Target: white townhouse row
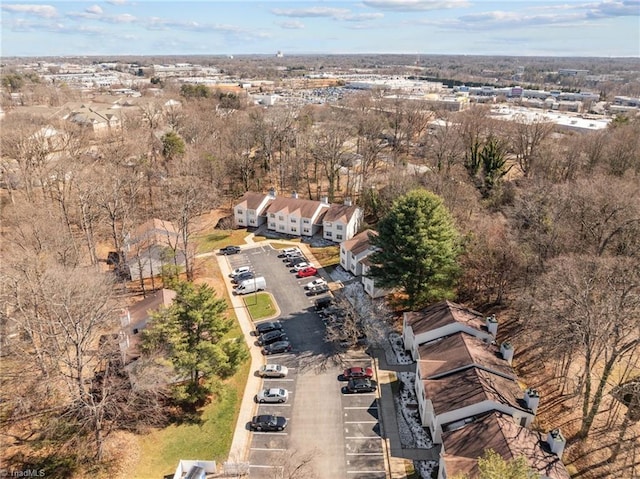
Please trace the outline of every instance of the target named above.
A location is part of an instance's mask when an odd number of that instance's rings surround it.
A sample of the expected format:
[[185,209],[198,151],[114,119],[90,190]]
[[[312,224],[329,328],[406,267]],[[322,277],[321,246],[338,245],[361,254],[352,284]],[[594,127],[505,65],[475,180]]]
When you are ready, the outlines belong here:
[[358,234],[349,240],[345,241],[340,244],[340,264],[342,268],[354,275],[359,276],[364,287],[365,292],[371,297],[375,299],[387,295],[390,291],[376,286],[374,279],[368,276],[372,265],[370,256],[376,251],[376,247],[370,243],[370,238],[377,235],[376,231],[368,229]]
[[415,312],[405,312],[403,319],[403,336],[404,346],[416,361],[415,391],[422,425],[429,429],[434,443],[441,444],[439,479],[461,475],[478,477],[478,458],[482,456],[485,450],[491,448],[507,460],[524,455],[532,468],[543,478],[556,479],[568,479],[569,475],[561,460],[565,441],[559,430],[551,431],[545,441],[540,434],[529,429],[534,420],[540,399],[538,392],[530,388],[523,390],[512,367],[513,349],[507,341],[499,347],[495,341],[498,324],[494,316],[486,317],[467,307],[447,301],[442,301]]
[[357,231],[362,221],[362,210],[352,204],[350,200],[346,200],[344,204],[330,204],[325,196],[319,201],[302,199],[295,193],[290,197],[278,197],[273,189],[266,194],[251,192],[245,193],[233,207],[234,226],[241,228],[257,228],[265,224],[268,230],[289,235],[310,237],[320,233],[324,239],[339,243],[351,239]]

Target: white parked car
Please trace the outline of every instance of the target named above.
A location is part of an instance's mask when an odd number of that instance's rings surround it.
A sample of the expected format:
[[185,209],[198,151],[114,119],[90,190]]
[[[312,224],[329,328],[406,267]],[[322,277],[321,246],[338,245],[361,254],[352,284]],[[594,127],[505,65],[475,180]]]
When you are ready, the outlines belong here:
[[258,375],[262,377],[269,377],[282,378],[287,376],[288,372],[288,367],[276,364],[267,364],[260,367],[258,371]]
[[280,388],[273,388],[271,389],[265,389],[261,391],[257,394],[257,401],[260,403],[283,403],[287,401],[289,393],[288,390]]
[[238,268],[237,268],[232,271],[229,276],[233,278],[234,277],[239,275],[243,273],[251,272],[251,268],[248,266],[243,266]]
[[327,284],[325,280],[321,278],[318,278],[309,283],[304,286],[305,289],[311,289],[317,286],[322,286]]
[[290,247],[292,248],[287,248],[280,250],[280,253],[284,255],[300,252],[300,250],[299,249],[295,247]]
[[292,268],[297,272],[299,272],[299,271],[311,266],[313,266],[309,263],[307,262],[304,262],[297,264]]

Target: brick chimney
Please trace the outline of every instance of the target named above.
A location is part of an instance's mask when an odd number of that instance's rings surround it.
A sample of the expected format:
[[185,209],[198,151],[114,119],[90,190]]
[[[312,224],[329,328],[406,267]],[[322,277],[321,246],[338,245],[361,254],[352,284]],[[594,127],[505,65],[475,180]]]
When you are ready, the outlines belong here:
[[562,458],[563,452],[566,445],[566,440],[561,433],[560,429],[555,429],[548,432],[547,439],[547,443],[552,453],[556,454],[560,460]]

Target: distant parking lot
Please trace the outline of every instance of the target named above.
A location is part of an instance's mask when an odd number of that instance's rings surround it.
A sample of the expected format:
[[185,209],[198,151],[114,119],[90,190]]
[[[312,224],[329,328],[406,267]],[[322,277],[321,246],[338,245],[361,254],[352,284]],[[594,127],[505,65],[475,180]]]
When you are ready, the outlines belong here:
[[[341,388],[345,383],[337,380],[343,369],[352,366],[371,366],[371,358],[359,352],[359,356],[336,355],[333,346],[324,341],[325,326],[314,310],[314,301],[325,295],[307,296],[303,286],[319,276],[297,279],[278,257],[279,252],[266,245],[257,245],[236,255],[226,257],[231,269],[247,265],[251,266],[257,276],[265,276],[267,285],[266,290],[273,295],[281,311],[279,319],[294,349],[290,352],[265,356],[266,362],[279,364],[289,367],[287,378],[262,379],[263,388],[286,388],[290,394],[287,404],[256,404],[256,415],[269,414],[281,415],[289,420],[288,428],[281,432],[253,432],[249,455],[251,477],[272,478],[276,468],[295,468],[303,460],[311,458],[310,466],[318,479],[352,478],[357,479],[374,479],[386,477],[377,407],[376,392],[347,395],[341,394]],[[251,293],[245,297],[250,301]]]

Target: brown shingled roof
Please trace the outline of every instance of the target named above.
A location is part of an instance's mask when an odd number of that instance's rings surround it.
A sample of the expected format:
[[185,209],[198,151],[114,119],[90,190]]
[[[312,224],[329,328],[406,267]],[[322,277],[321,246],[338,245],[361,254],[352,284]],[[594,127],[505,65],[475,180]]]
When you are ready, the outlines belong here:
[[475,478],[479,477],[478,458],[484,455],[485,450],[492,449],[506,460],[511,460],[522,455],[526,458],[530,466],[538,473],[552,479],[569,479],[570,477],[564,465],[557,455],[550,452],[543,437],[538,433],[518,425],[507,415],[494,411],[459,429],[443,433],[444,461],[448,478],[459,475],[465,475],[470,478]]
[[377,236],[378,232],[368,229],[343,242],[341,245],[346,251],[349,251],[355,255],[356,255],[368,249],[370,245],[369,238],[369,234]]
[[459,409],[488,400],[503,404],[526,411],[520,403],[523,393],[515,380],[505,378],[499,375],[474,367],[436,379],[423,379],[426,396],[431,400],[435,413],[438,415]]
[[266,210],[267,213],[276,213],[283,212],[286,214],[291,214],[298,211],[300,218],[311,218],[322,203],[319,201],[295,198],[280,197],[273,200],[269,205]]
[[516,375],[512,368],[502,357],[499,352],[499,348],[494,344],[488,343],[481,339],[463,332],[460,332],[439,340],[430,342],[419,346],[418,351],[420,374],[422,378],[434,378],[452,371],[475,365],[484,367],[508,377],[515,379]]
[[409,312],[404,314],[408,325],[412,328],[414,335],[438,329],[446,325],[453,323],[462,323],[479,330],[485,331],[486,329],[484,318],[482,314],[476,311],[459,304],[448,301],[441,301],[416,312]]
[[340,220],[344,222],[344,223],[348,223],[359,207],[355,206],[351,206],[332,204],[329,208],[322,221],[328,222],[332,222]]
[[252,210],[257,210],[260,205],[264,199],[266,195],[264,194],[251,192],[247,192],[237,201],[236,206],[241,206],[247,209]]

